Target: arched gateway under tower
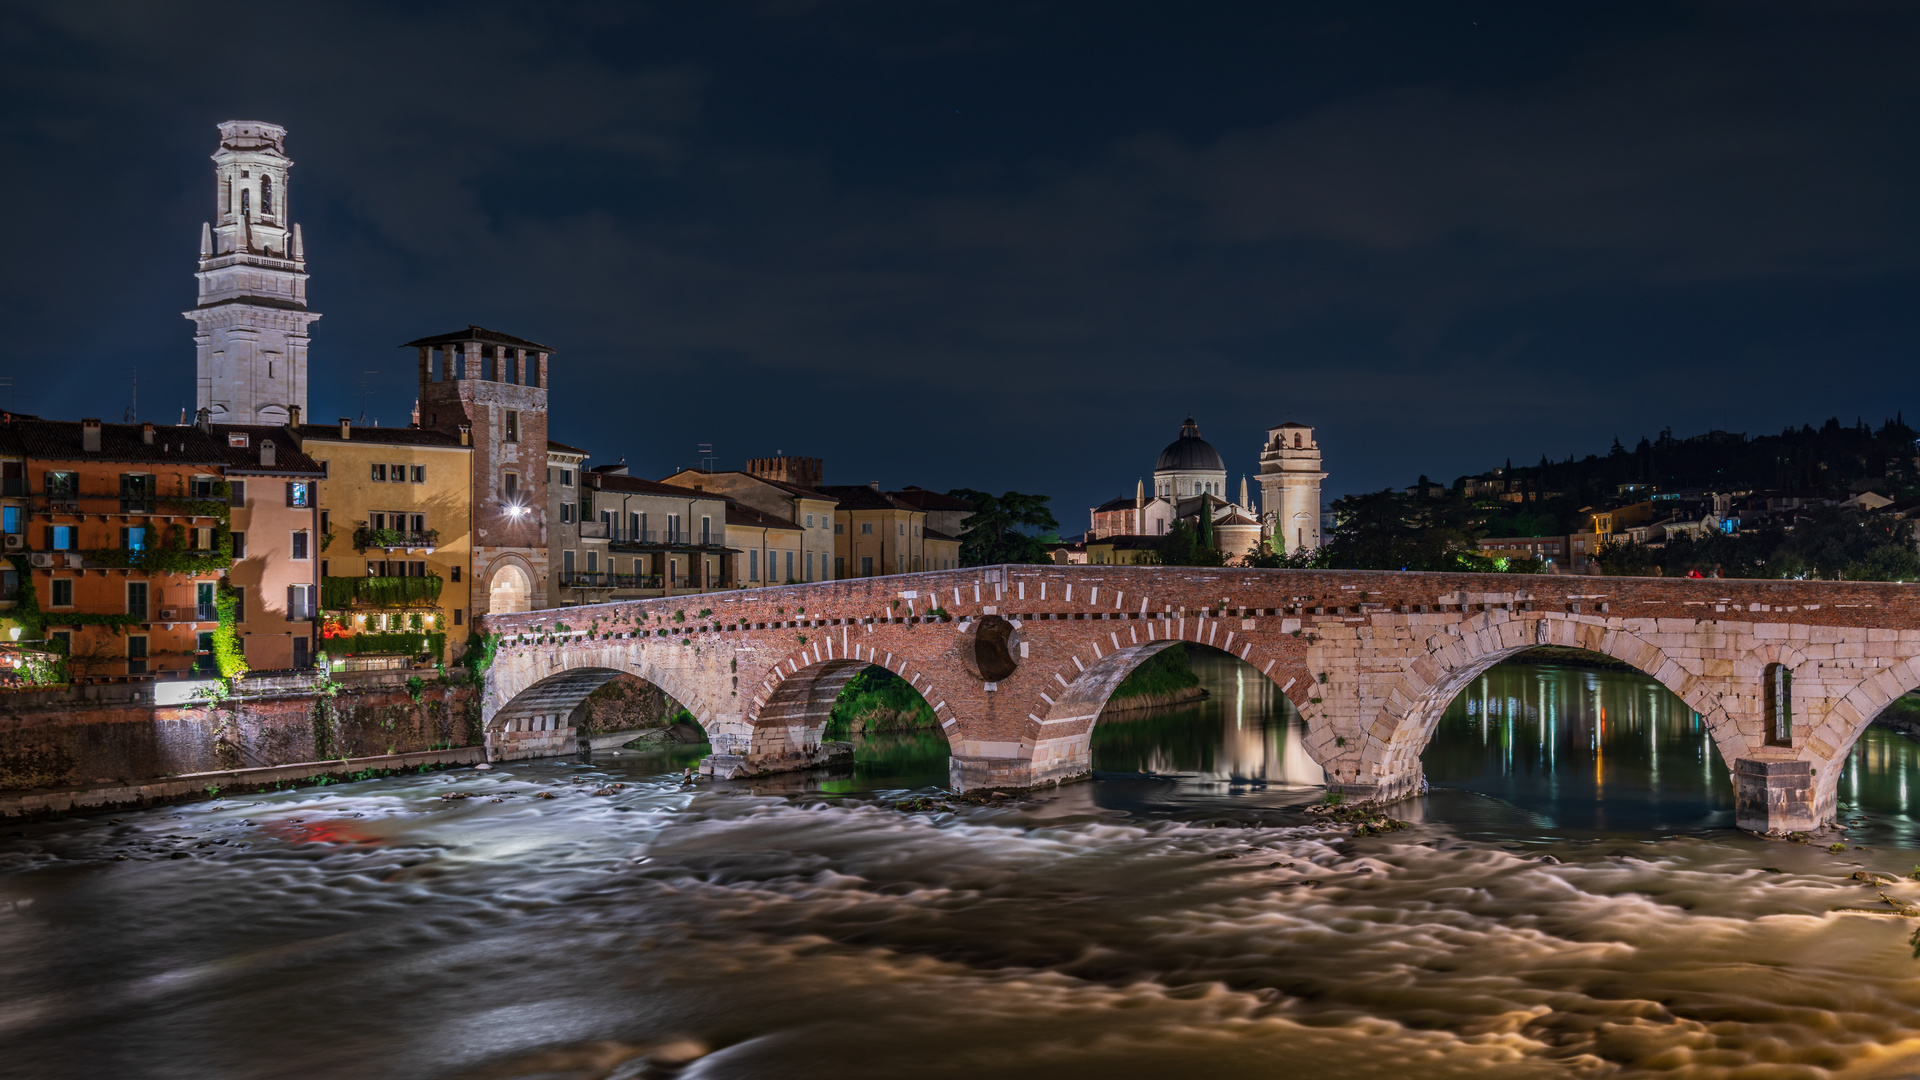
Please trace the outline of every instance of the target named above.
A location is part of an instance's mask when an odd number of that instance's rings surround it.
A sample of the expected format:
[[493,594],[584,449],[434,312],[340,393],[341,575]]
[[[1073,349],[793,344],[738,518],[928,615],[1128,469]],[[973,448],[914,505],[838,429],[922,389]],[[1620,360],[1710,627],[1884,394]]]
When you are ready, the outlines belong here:
[[[952,749],[952,779],[959,788],[1024,788],[1088,775],[1090,734],[1101,704],[1130,669],[1170,641],[1197,642],[1244,660],[1290,699],[1308,724],[1307,750],[1335,784],[1355,798],[1394,799],[1421,790],[1420,753],[1451,697],[1488,666],[1535,645],[1566,645],[1614,658],[1650,675],[1699,713],[1733,772],[1740,825],[1761,831],[1812,828],[1832,818],[1839,765],[1867,720],[1920,680],[1920,588],[1862,583],[1703,581],[1192,568],[1002,566],[703,595],[697,613],[680,597],[489,616],[484,628],[502,635],[483,701],[483,719],[553,715],[603,673],[626,672],[658,686],[693,712],[715,747],[707,769],[722,777],[805,768],[821,761],[821,731],[839,685],[868,663],[905,677],[931,706]],[[1767,723],[1769,665],[1789,671],[1789,723]]]

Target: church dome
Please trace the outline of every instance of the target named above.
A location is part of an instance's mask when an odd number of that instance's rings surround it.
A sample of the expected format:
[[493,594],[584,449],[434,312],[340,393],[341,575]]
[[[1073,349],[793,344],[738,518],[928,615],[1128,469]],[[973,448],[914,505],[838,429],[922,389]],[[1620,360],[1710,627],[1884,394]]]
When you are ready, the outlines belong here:
[[1225,471],[1224,460],[1216,449],[1200,437],[1198,426],[1190,415],[1181,428],[1180,437],[1162,451],[1155,466],[1155,472]]

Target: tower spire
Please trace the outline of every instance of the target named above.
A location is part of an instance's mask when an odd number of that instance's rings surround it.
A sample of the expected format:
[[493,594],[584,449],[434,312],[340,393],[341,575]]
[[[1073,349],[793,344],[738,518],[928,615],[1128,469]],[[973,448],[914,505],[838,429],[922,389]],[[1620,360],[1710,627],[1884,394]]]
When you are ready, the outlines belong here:
[[206,409],[216,423],[285,424],[295,409],[306,412],[309,325],[320,316],[307,310],[303,245],[298,226],[290,223],[289,173],[293,163],[285,152],[285,128],[260,121],[229,121],[219,124],[220,142],[215,155],[215,221],[203,224],[197,272],[198,304],[184,315],[196,324],[197,410]]

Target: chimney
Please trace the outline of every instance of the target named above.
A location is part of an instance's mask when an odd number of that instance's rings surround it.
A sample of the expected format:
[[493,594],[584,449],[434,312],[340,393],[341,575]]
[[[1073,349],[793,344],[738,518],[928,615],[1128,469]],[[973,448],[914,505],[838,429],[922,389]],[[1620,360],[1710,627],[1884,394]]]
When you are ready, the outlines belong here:
[[263,439],[259,446],[260,466],[265,467],[271,467],[276,465],[276,445],[271,439]]
[[339,420],[340,437],[343,441],[351,439],[351,418],[342,416]]
[[880,482],[877,480],[873,480],[869,482],[869,486],[873,491],[878,492],[880,491]]
[[98,419],[89,419],[84,418],[81,422],[82,428],[82,448],[84,452],[101,452],[101,442],[102,422]]
[[459,428],[460,445],[465,446],[470,445],[470,425],[463,423],[458,426]]
[[211,433],[211,409],[203,407],[197,410],[196,415],[196,426],[204,433]]
[[290,405],[288,425],[289,428],[297,429],[301,423],[301,408],[297,405]]
[[155,429],[153,423],[144,423],[142,427],[142,439],[144,444],[149,446],[153,445],[154,441]]

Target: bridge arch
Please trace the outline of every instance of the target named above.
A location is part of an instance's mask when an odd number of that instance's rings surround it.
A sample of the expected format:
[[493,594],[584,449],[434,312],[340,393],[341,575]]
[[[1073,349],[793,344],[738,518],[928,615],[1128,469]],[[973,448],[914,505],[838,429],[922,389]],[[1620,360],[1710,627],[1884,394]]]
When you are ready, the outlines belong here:
[[861,644],[849,644],[843,652],[831,641],[818,641],[789,653],[769,668],[764,681],[747,706],[744,717],[748,740],[737,775],[808,767],[824,760],[824,734],[834,706],[848,682],[869,666],[877,666],[903,679],[928,702],[942,724],[941,733],[952,746],[953,712],[943,699],[938,699],[931,679],[907,655]]
[[[1272,663],[1253,664],[1260,656],[1251,650],[1224,650],[1206,640],[1208,635],[1196,619],[1193,627],[1178,627],[1173,634],[1126,646],[1100,656],[1052,698],[1044,715],[1030,715],[1026,742],[1030,747],[1033,784],[1066,782],[1090,776],[1092,736],[1101,714],[1117,688],[1140,666],[1172,645],[1193,645],[1224,654],[1246,666],[1273,685],[1277,696],[1287,698],[1311,725],[1315,721],[1303,710],[1304,683],[1297,699],[1293,687],[1299,682],[1297,665]],[[1315,764],[1326,770],[1331,761],[1309,743],[1306,751]]]
[[484,742],[490,760],[562,754],[576,749],[577,733],[568,723],[575,710],[594,691],[625,674],[652,685],[691,713],[717,752],[746,745],[742,724],[730,718],[724,703],[716,700],[713,689],[682,666],[665,662],[664,645],[657,650],[617,646],[610,642],[602,648],[517,649],[504,652],[488,672],[480,715]]
[[[1634,632],[1550,616],[1531,621],[1476,618],[1457,633],[1432,640],[1425,654],[1387,682],[1376,709],[1363,719],[1359,753],[1339,761],[1329,772],[1332,782],[1353,786],[1375,797],[1391,798],[1417,791],[1422,783],[1420,759],[1443,713],[1460,692],[1489,668],[1533,647],[1552,645],[1592,652],[1620,661],[1659,682],[1703,718],[1724,760],[1731,762],[1747,754],[1747,742],[1713,685],[1695,675]],[[1750,659],[1741,663],[1754,667],[1754,683],[1764,662]]]

